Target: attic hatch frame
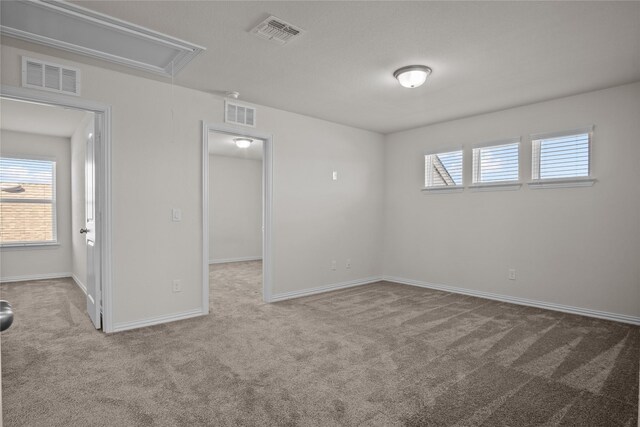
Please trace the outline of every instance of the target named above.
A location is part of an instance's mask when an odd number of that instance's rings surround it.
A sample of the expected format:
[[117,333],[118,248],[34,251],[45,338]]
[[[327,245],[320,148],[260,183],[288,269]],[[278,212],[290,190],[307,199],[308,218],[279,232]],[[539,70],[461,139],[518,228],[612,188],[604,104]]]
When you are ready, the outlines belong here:
[[98,124],[96,131],[100,132],[100,143],[96,148],[96,207],[97,231],[100,237],[98,241],[99,250],[100,280],[101,285],[100,296],[102,307],[102,331],[106,333],[114,332],[113,317],[112,268],[112,198],[111,175],[111,106],[93,101],[64,94],[11,86],[2,84],[0,88],[0,98],[83,111],[94,113]]
[[[67,51],[168,77],[174,76],[192,60],[206,48],[171,36],[64,1],[54,0],[18,0],[10,2],[2,2],[0,34],[34,43]],[[122,48],[128,45],[138,46],[134,49]],[[58,27],[65,28],[65,31],[56,31]],[[50,25],[39,25],[47,21]],[[100,44],[93,41],[100,40]],[[110,42],[105,44],[110,37]]]

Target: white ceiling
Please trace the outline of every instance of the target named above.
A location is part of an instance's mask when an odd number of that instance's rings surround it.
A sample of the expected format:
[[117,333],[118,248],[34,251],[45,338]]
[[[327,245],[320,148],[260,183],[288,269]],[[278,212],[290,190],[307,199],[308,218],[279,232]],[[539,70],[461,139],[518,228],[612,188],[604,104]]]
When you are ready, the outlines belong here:
[[[100,1],[80,1],[82,6],[201,45],[208,48],[177,75],[177,84],[215,93],[238,90],[243,100],[385,133],[613,86],[640,80],[640,2],[334,2],[316,1],[294,2]],[[247,31],[271,14],[303,28],[307,33],[283,47],[257,38]],[[433,68],[433,73],[425,86],[417,89],[402,89],[391,75],[396,68],[412,64],[424,64]]]
[[262,141],[258,139],[254,139],[250,146],[245,149],[237,147],[233,139],[239,137],[239,135],[235,135],[213,132],[209,132],[209,153],[215,155],[248,159],[255,160],[262,160]]
[[71,137],[87,113],[83,111],[68,109],[6,99],[2,98],[0,101],[0,128],[4,130],[63,137]]

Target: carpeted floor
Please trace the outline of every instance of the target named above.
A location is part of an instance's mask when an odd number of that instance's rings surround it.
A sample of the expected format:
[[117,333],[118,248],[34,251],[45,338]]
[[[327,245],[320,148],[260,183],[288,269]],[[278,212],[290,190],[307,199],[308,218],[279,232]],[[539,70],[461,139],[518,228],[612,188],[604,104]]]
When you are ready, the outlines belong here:
[[635,426],[637,422],[640,328],[622,324],[389,283],[380,283],[273,304],[262,304],[259,261],[212,266],[211,315],[107,336],[93,329],[85,312],[85,297],[69,279],[3,284],[1,297],[11,301],[17,314],[13,327],[2,334],[3,415],[6,427],[17,426],[376,426]]

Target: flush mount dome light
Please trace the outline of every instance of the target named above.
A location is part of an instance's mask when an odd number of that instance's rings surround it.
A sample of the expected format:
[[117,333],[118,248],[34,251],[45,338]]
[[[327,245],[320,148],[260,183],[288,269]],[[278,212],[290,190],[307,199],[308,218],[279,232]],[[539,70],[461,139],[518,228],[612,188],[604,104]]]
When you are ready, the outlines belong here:
[[409,66],[403,67],[397,70],[393,74],[394,76],[399,82],[403,87],[410,88],[415,88],[421,86],[425,82],[427,78],[431,73],[432,69],[426,66],[420,65],[413,65]]
[[253,141],[252,139],[246,138],[235,138],[233,139],[238,148],[248,148]]

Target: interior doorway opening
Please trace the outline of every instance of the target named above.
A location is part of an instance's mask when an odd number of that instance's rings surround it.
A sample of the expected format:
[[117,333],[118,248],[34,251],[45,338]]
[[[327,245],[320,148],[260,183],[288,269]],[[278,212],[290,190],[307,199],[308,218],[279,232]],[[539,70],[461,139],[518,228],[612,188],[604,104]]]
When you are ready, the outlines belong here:
[[[23,210],[22,216],[3,216],[1,249],[4,264],[17,269],[12,274],[3,269],[2,282],[71,278],[84,293],[86,303],[83,310],[96,328],[108,332],[112,331],[110,232],[111,213],[110,170],[110,106],[57,94],[7,86],[2,86],[0,101],[3,105],[3,123],[4,141],[12,140],[11,145],[3,144],[0,155],[7,159],[2,168],[3,192],[2,208]],[[21,234],[7,234],[14,226],[21,230]],[[59,148],[53,148],[56,143],[55,138],[60,138]],[[38,233],[32,233],[31,228],[39,228]]]
[[228,126],[203,124],[203,287],[203,304],[208,304],[205,311],[209,312],[209,295],[210,285],[215,299],[216,286],[223,286],[222,275],[225,282],[236,280],[244,286],[247,293],[260,293],[263,301],[270,302],[271,294],[271,140],[270,136]]

